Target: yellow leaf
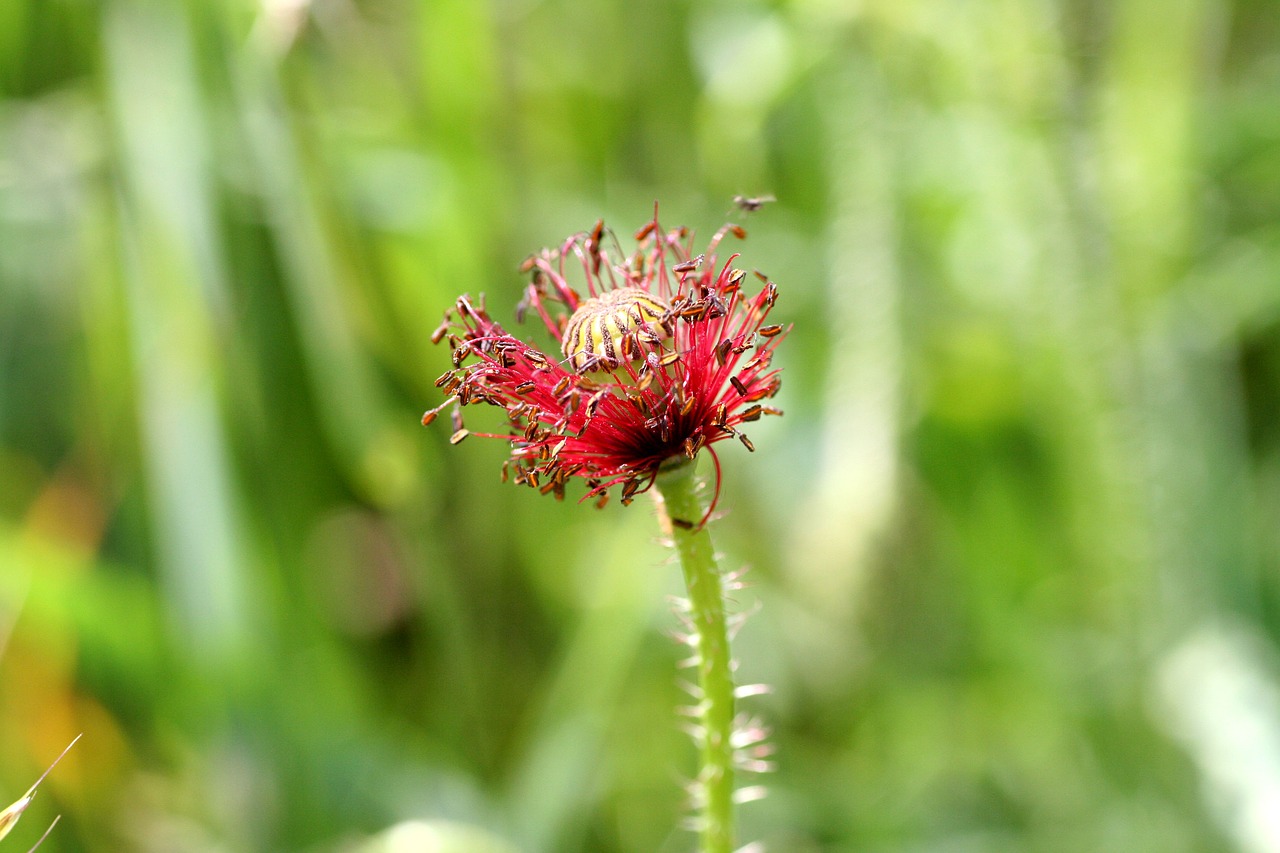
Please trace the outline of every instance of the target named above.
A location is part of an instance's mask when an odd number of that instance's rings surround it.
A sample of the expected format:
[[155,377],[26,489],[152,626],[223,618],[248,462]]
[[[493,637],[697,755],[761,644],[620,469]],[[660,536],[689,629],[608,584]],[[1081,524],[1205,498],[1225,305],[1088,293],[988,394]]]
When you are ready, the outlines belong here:
[[28,794],[6,808],[0,814],[0,839],[3,839],[11,830],[32,800],[32,797]]
[[82,735],[77,735],[49,766],[21,798],[0,812],[0,841],[9,834],[33,799],[38,787]]

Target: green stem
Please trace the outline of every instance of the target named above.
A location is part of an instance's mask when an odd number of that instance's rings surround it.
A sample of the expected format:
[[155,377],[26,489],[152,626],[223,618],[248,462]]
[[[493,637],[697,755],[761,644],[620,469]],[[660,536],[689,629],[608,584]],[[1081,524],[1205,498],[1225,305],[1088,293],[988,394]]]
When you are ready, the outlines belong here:
[[733,846],[733,809],[734,771],[732,743],[735,697],[721,577],[708,531],[698,526],[705,512],[697,495],[693,463],[684,463],[660,471],[656,483],[659,507],[681,559],[688,594],[701,697],[697,709],[702,735],[699,774],[696,781],[701,853],[731,853]]

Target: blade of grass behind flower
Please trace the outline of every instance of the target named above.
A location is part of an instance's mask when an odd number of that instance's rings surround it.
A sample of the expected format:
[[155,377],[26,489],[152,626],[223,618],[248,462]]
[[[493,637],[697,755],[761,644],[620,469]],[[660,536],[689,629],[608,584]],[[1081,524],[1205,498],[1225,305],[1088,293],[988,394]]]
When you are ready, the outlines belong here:
[[[0,839],[6,837],[16,824],[33,799],[38,787],[61,760],[82,736],[81,734],[75,737],[41,775],[20,798],[0,813]],[[48,833],[47,829],[45,835],[36,843],[37,848]]]

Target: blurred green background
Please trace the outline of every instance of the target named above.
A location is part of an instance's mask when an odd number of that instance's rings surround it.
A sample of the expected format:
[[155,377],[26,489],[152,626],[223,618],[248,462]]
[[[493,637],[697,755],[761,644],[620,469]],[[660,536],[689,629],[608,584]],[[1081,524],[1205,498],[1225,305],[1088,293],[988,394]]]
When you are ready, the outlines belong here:
[[14,800],[77,732],[85,732],[3,849],[26,850],[56,813],[65,816],[42,851],[689,851],[694,839],[676,826],[694,753],[673,710],[682,701],[669,597],[680,588],[647,502],[597,511],[499,483],[500,441],[448,446],[448,425],[420,428],[448,354],[427,339],[457,293],[487,291],[494,316],[510,322],[526,254],[604,218],[626,236],[661,202],[664,222],[711,235],[739,193],[779,198],[747,221],[744,261],[780,282],[785,415],[751,430],[757,453],[724,444],[724,518],[713,528],[728,567],[750,566],[739,678],[775,687],[749,707],[773,726],[778,754],[768,799],[742,808],[742,833],[775,851],[1280,851],[1280,5],[1271,0],[837,0],[573,3],[562,0],[3,0],[0,4],[0,801]]

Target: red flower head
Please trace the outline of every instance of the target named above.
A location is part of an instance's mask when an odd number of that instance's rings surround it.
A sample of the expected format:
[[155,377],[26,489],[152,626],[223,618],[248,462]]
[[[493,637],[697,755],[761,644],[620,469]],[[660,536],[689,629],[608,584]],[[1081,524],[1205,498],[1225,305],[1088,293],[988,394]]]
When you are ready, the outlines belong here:
[[[506,409],[512,432],[493,436],[511,441],[512,458],[503,468],[518,482],[561,497],[570,477],[581,477],[602,506],[611,487],[620,486],[624,504],[652,484],[660,468],[672,460],[692,460],[705,446],[720,469],[711,444],[732,437],[754,450],[741,425],[782,411],[761,403],[777,393],[781,381],[770,361],[785,329],[764,323],[778,296],[775,284],[756,272],[765,285],[754,297],[742,293],[747,275],[733,265],[736,253],[720,264],[715,253],[726,234],[746,237],[740,225],[726,225],[714,235],[705,253],[693,257],[688,229],[662,232],[656,217],[636,234],[637,249],[625,256],[615,236],[599,222],[591,232],[572,235],[558,248],[531,256],[521,268],[533,277],[517,310],[519,320],[532,309],[559,343],[562,352],[552,355],[509,334],[488,315],[482,298],[460,297],[433,336],[433,343],[448,339],[455,366],[436,381],[450,399],[423,416],[427,425],[447,406],[486,403]],[[566,267],[582,268],[586,297],[570,286]],[[469,436],[455,408],[453,444]]]

